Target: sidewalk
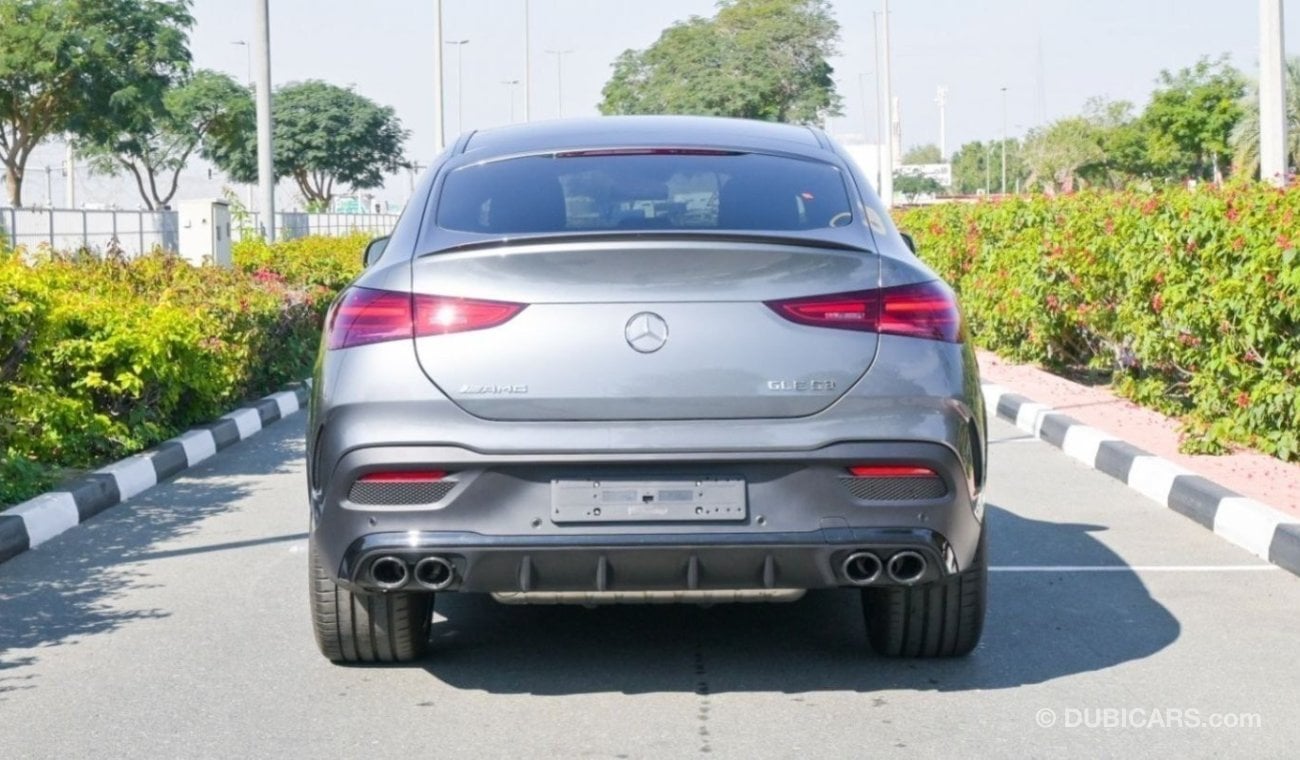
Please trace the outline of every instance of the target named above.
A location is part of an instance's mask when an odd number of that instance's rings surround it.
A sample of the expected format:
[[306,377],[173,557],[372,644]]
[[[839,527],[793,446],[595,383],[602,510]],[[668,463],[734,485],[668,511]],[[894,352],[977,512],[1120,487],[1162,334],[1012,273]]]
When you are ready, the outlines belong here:
[[978,351],[982,381],[999,385],[1070,416],[1085,424],[1102,430],[1243,495],[1300,518],[1300,464],[1289,464],[1252,450],[1223,455],[1189,455],[1178,452],[1180,422],[1140,407],[1105,388],[1087,387],[1032,367],[1010,363],[989,352]]

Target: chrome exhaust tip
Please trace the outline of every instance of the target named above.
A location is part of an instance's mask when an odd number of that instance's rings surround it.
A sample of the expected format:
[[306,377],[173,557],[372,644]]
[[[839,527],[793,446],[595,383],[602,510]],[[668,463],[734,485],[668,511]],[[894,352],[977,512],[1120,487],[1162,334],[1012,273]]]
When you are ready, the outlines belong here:
[[905,550],[895,553],[889,560],[887,570],[889,577],[895,582],[906,585],[914,584],[926,574],[928,564],[924,556],[917,552],[909,550]]
[[880,559],[873,553],[866,551],[858,551],[850,554],[842,563],[841,570],[844,577],[853,585],[864,586],[876,582],[882,573],[882,564]]
[[453,564],[445,558],[435,556],[422,559],[415,565],[414,577],[417,584],[426,589],[436,591],[448,588],[455,581],[455,569]]
[[369,569],[369,573],[372,583],[379,588],[386,590],[396,589],[406,584],[409,578],[410,573],[406,562],[396,556],[381,556],[372,562]]

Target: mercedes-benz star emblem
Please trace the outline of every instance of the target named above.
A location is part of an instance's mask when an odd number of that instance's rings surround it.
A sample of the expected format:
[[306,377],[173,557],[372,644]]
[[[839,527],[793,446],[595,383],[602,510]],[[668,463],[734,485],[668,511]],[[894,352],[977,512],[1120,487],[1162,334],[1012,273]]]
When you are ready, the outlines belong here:
[[630,346],[635,350],[642,353],[651,353],[657,351],[665,345],[669,335],[667,323],[661,316],[650,312],[641,312],[632,316],[627,323],[625,329],[625,337]]

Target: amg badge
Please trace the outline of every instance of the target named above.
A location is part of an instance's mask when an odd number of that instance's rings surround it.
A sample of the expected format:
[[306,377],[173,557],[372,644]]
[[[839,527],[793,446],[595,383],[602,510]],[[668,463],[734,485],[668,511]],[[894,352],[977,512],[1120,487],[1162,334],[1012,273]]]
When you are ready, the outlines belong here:
[[815,380],[768,380],[767,385],[768,390],[775,391],[814,392],[830,392],[836,390],[836,384],[834,380]]
[[520,395],[528,393],[528,385],[477,385],[463,384],[459,390],[459,394],[470,395]]

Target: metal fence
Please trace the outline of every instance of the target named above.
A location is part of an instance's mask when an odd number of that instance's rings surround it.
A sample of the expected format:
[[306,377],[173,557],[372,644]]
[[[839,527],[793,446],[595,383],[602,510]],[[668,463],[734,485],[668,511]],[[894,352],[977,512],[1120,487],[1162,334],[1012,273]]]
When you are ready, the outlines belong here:
[[[84,248],[101,251],[115,247],[130,256],[158,247],[175,252],[179,245],[179,216],[177,211],[152,211],[28,208],[0,207],[0,236],[12,247],[35,248],[43,244],[58,250],[73,250]],[[315,214],[287,212],[276,214],[276,229],[279,237],[290,238],[312,235],[338,235],[361,232],[378,236],[390,232],[398,217],[394,214]],[[261,221],[258,214],[232,220],[232,236],[237,240],[250,235],[261,235]]]
[[75,250],[81,248],[108,249],[116,239],[116,245],[126,252],[137,253],[159,247],[175,251],[178,245],[178,220],[176,212],[103,210],[9,208],[0,207],[0,231],[11,247],[25,246],[32,249],[44,244],[59,250]]
[[[394,214],[363,213],[359,214],[286,212],[277,214],[277,237],[292,238],[314,235],[336,236],[360,232],[377,236],[389,234],[399,216]],[[237,241],[247,236],[263,234],[261,214],[254,213],[247,215],[246,221],[232,220],[232,237]]]

